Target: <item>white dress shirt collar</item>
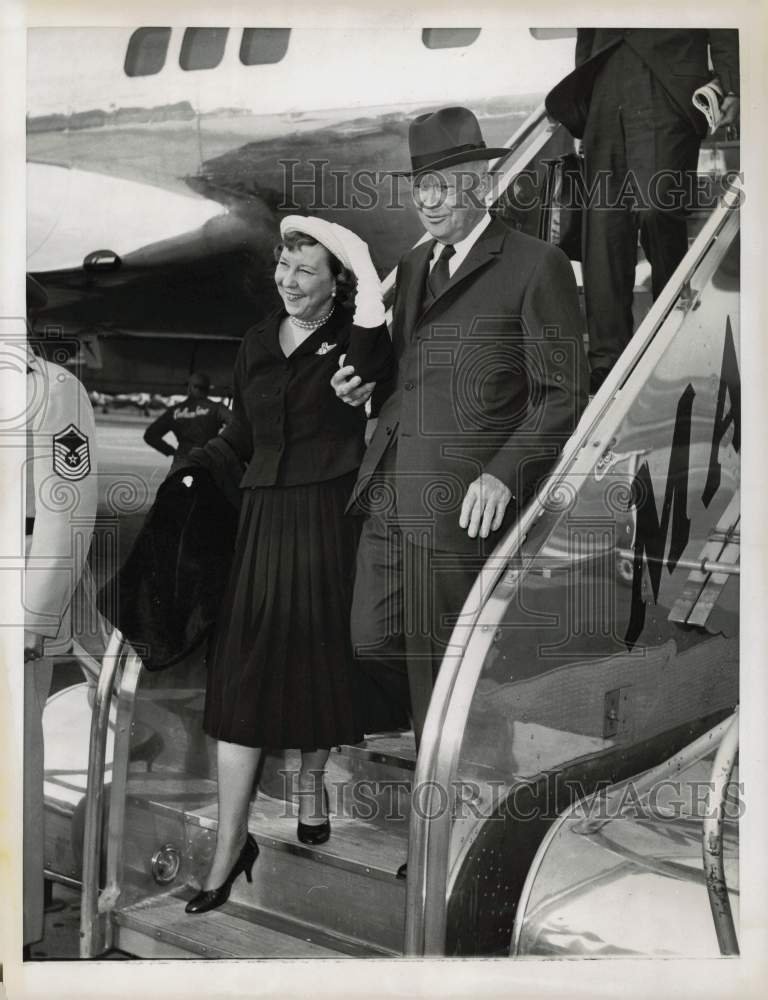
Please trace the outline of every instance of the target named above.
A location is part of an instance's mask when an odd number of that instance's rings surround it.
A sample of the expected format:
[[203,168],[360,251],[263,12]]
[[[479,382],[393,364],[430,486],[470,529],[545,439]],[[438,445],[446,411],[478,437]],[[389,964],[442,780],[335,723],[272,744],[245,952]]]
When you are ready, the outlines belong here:
[[[487,211],[466,237],[454,244],[454,254],[448,261],[449,275],[453,276],[472,248],[491,221],[490,215]],[[429,266],[431,270],[445,245],[438,240],[435,244]]]

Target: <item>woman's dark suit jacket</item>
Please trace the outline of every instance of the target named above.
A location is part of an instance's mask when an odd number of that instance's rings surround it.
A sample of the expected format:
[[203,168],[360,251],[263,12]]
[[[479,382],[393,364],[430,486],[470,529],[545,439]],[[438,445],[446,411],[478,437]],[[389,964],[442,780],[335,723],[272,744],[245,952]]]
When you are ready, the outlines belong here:
[[[386,326],[370,329],[353,327],[350,313],[339,306],[330,321],[312,335],[286,360],[277,338],[283,311],[275,312],[246,333],[236,361],[233,421],[215,438],[188,455],[189,465],[176,471],[163,484],[125,563],[100,596],[100,608],[141,655],[148,669],[161,669],[182,659],[202,640],[215,620],[229,573],[241,488],[319,482],[352,472],[359,466],[364,450],[365,411],[340,402],[329,383],[343,353],[367,382],[389,377],[393,367],[393,352]],[[194,473],[193,488],[186,488],[181,479]]]
[[352,407],[337,398],[329,383],[343,353],[363,381],[378,381],[390,377],[394,364],[391,342],[385,325],[371,329],[353,326],[350,311],[338,306],[327,324],[315,331],[286,359],[279,342],[279,326],[286,313],[279,309],[246,333],[235,363],[233,418],[219,435],[247,466],[239,485],[244,488],[326,481],[354,470],[360,465],[364,451],[365,414],[362,407]]

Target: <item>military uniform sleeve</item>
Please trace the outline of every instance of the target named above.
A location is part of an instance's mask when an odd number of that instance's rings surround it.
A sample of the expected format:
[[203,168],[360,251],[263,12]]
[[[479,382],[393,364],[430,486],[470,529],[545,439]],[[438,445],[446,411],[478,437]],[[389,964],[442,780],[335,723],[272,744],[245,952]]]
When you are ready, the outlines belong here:
[[708,33],[709,39],[710,53],[715,74],[719,77],[725,93],[740,94],[739,43],[739,31],[734,29],[711,29]]
[[169,443],[164,440],[164,435],[173,430],[173,409],[169,408],[164,412],[152,423],[147,427],[144,433],[143,438],[146,444],[158,451],[165,456],[174,456],[177,452]]
[[69,373],[50,365],[52,373],[47,389],[45,411],[30,429],[27,461],[32,464],[28,482],[34,491],[35,523],[26,562],[24,591],[25,629],[50,638],[58,636],[75,589],[80,579],[90,546],[97,506],[97,476],[95,450],[95,424],[92,406],[80,382]]
[[523,303],[523,322],[527,378],[529,385],[529,411],[527,417],[484,469],[507,485],[520,502],[526,501],[544,476],[549,472],[565,442],[574,430],[587,401],[587,366],[582,337],[582,323],[575,280],[569,259],[556,247],[547,247],[528,284]]

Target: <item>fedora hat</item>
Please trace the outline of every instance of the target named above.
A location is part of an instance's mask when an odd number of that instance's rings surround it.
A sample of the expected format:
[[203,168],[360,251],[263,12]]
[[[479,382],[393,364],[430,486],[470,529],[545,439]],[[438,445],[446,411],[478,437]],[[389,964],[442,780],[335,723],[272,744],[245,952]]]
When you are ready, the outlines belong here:
[[462,107],[450,107],[417,116],[409,126],[409,148],[411,159],[411,170],[402,172],[407,176],[415,176],[433,170],[437,170],[479,159],[492,159],[508,154],[509,150],[503,147],[488,148],[484,141],[477,118],[469,109]]

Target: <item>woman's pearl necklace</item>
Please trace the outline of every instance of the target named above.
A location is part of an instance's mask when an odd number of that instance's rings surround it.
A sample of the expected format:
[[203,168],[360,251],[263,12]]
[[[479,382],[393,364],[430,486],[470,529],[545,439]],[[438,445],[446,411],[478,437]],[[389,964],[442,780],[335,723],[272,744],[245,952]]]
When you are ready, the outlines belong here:
[[328,321],[332,315],[334,310],[334,304],[332,303],[330,308],[326,314],[316,320],[308,321],[302,320],[294,316],[290,316],[290,322],[294,327],[299,329],[313,331],[317,329]]

